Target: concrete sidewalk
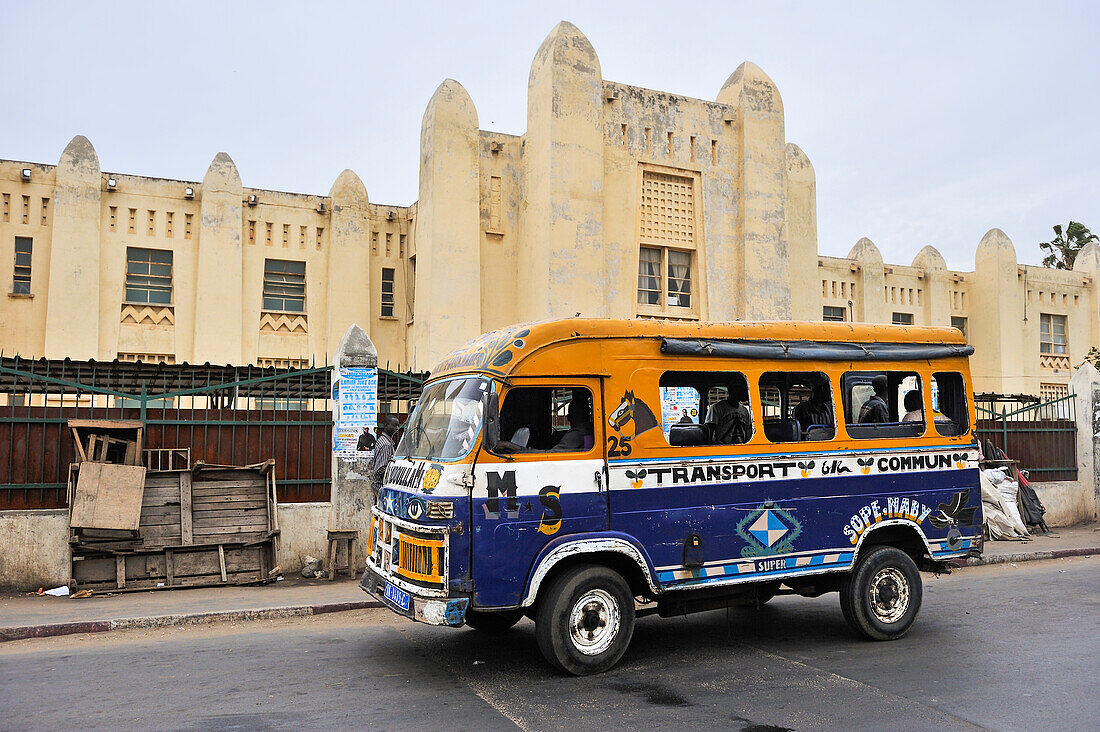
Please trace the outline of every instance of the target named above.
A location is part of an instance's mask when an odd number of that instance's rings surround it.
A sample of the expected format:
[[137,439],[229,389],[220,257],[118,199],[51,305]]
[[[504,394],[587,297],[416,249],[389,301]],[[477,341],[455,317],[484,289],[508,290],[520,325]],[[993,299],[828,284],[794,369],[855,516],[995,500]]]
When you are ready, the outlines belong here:
[[289,578],[283,581],[260,587],[221,587],[151,591],[95,595],[84,599],[28,595],[0,595],[0,642],[27,638],[115,630],[138,627],[152,627],[312,615],[381,606],[359,588],[356,580],[344,578],[333,582]]
[[1089,523],[1072,527],[1053,529],[1049,535],[1034,534],[1031,541],[992,541],[985,544],[981,559],[969,559],[966,565],[971,566],[1051,559],[1069,556],[1100,554],[1100,523]]
[[[357,587],[357,580],[346,579],[330,582],[289,578],[263,587],[221,587],[95,595],[88,599],[26,595],[0,595],[0,642],[30,638],[146,627],[158,627],[228,621],[258,620],[311,615],[382,606]],[[982,558],[967,560],[969,566],[1030,561],[1063,557],[1100,554],[1100,523],[1055,530],[1051,535],[1038,535],[1029,542],[994,541],[986,544]]]

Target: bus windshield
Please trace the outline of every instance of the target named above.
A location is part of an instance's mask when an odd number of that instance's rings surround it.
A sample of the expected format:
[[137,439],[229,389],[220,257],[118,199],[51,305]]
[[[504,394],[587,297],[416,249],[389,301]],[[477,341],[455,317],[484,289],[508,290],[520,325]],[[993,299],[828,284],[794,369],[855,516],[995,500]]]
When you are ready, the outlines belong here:
[[395,456],[422,459],[457,460],[467,455],[474,444],[481,427],[487,396],[491,389],[491,381],[484,377],[464,377],[434,383],[425,388],[415,410],[405,425],[404,435],[395,452]]

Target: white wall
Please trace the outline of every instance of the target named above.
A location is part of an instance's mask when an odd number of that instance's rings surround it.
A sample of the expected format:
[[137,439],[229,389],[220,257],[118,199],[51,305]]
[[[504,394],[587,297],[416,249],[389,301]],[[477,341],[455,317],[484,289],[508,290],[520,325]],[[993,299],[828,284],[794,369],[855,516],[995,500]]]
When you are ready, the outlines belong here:
[[48,510],[0,511],[0,587],[24,591],[43,587],[47,589],[69,583],[70,574],[70,556],[68,542],[68,509]]

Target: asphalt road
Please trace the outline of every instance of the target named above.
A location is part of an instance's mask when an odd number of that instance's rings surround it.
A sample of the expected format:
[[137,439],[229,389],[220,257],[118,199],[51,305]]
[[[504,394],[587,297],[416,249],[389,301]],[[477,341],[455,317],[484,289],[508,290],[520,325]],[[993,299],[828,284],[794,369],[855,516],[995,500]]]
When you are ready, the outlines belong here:
[[539,655],[529,620],[502,636],[410,624],[381,609],[273,622],[121,632],[24,641],[0,645],[0,729],[76,729],[121,728],[210,730],[375,728],[380,729],[744,729],[1095,729],[1100,708],[1096,687],[1100,661],[1100,557],[968,569],[949,577],[925,577],[924,607],[910,634],[897,642],[873,643],[856,639],[844,624],[835,594],[812,600],[780,597],[761,610],[719,611],[674,619],[647,618],[639,621],[631,647],[619,666],[604,675],[578,679],[553,673]]

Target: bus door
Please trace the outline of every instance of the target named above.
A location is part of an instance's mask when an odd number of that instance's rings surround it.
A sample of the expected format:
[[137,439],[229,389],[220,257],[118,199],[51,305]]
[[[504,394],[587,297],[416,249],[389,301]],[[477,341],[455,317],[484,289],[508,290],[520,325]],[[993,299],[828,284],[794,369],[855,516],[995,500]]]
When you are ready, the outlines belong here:
[[475,606],[494,607],[518,604],[533,560],[546,543],[565,534],[607,530],[608,520],[601,391],[599,378],[517,378],[499,395],[496,444],[481,451],[475,467],[471,506],[472,548],[472,571]]

